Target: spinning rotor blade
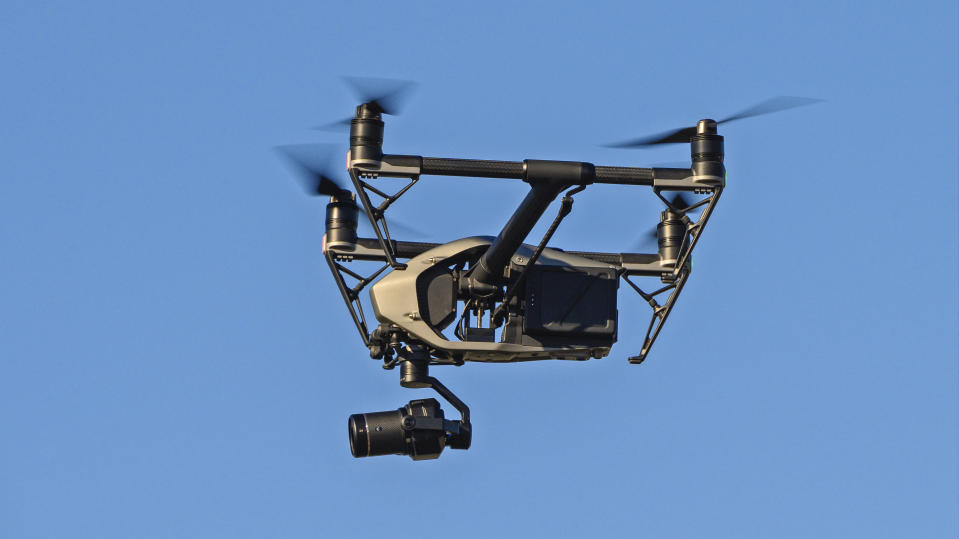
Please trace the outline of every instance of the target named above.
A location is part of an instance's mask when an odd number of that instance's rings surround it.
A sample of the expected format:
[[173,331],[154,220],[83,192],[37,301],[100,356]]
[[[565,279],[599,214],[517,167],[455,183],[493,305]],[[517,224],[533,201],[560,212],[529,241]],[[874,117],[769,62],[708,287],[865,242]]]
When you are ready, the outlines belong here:
[[824,101],[822,99],[785,96],[778,96],[766,100],[758,104],[743,110],[738,113],[718,121],[717,124],[721,124],[731,122],[737,120],[786,110],[816,103]]
[[[412,91],[416,86],[416,82],[381,78],[355,77],[343,77],[342,79],[350,88],[352,92],[361,103],[369,105],[382,114],[398,115],[409,97]],[[313,128],[318,130],[335,131],[350,127],[352,117],[349,117]]]
[[355,77],[343,77],[344,82],[350,87],[354,94],[362,103],[373,105],[383,114],[396,115],[401,111],[411,92],[415,88],[416,82],[381,78]]
[[349,129],[351,123],[352,117],[348,117],[340,120],[317,126],[315,126],[311,129],[317,130],[326,131],[339,131]]
[[656,135],[639,138],[611,144],[604,145],[604,147],[613,148],[635,148],[658,144],[688,142],[696,132],[696,127],[688,127],[677,130],[661,133]]
[[[722,124],[751,117],[782,111],[823,101],[820,99],[784,96],[780,96],[769,99],[716,122],[718,124]],[[637,148],[660,144],[675,143],[688,143],[696,133],[696,127],[686,127],[650,136],[607,145],[605,147],[618,148]]]
[[656,227],[649,229],[642,233],[639,239],[633,243],[631,247],[633,252],[643,252],[656,251],[658,247],[658,232]]
[[[648,251],[654,251],[658,249],[658,232],[657,227],[654,227],[642,233],[639,238],[632,246],[634,250],[643,252]],[[682,213],[696,202],[690,200],[681,192],[677,192],[669,201],[671,206],[676,210]]]
[[[338,182],[332,178],[333,163],[337,151],[340,147],[334,144],[300,144],[280,146],[276,149],[296,171],[307,194],[313,196],[351,195],[352,191],[342,187],[343,182]],[[397,222],[393,219],[388,219],[387,224],[391,232],[398,232],[418,237],[429,237],[416,229]],[[366,228],[370,227],[368,217],[358,222]],[[357,210],[364,216],[368,216],[361,205]]]
[[683,213],[691,206],[696,202],[690,200],[681,192],[677,192],[669,201],[675,210]]
[[281,154],[290,165],[296,171],[307,194],[315,196],[324,195],[329,196],[351,192],[342,187],[340,183],[332,178],[332,157],[336,146],[331,144],[326,145],[302,144],[300,145],[289,145],[276,147],[276,151]]

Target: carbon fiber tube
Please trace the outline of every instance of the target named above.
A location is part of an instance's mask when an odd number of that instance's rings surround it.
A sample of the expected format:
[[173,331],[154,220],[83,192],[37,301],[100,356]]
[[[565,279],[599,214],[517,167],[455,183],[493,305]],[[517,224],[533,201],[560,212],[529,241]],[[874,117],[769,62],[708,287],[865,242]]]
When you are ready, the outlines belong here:
[[[422,174],[431,175],[464,176],[498,178],[523,179],[526,172],[525,162],[422,157]],[[595,166],[595,183],[635,185],[653,185],[654,170],[650,168],[627,167]]]
[[489,248],[470,271],[470,285],[474,293],[481,295],[488,295],[505,280],[503,272],[510,259],[535,225],[550,204],[567,186],[563,184],[534,183],[529,192]]
[[422,157],[422,174],[429,175],[467,176],[478,177],[523,179],[525,170],[525,166],[523,162],[480,160]]
[[623,167],[601,166],[595,166],[595,183],[637,185],[653,185],[654,172],[652,168]]

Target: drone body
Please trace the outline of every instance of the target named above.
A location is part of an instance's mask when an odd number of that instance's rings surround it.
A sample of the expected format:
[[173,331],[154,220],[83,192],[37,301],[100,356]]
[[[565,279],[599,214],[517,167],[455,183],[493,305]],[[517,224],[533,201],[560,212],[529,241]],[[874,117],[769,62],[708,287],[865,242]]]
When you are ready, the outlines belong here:
[[[582,360],[607,356],[620,333],[617,300],[620,279],[639,294],[652,309],[642,349],[628,361],[639,364],[645,359],[691,273],[691,255],[725,187],[724,141],[714,120],[700,120],[695,127],[624,144],[628,146],[674,142],[690,142],[690,168],[605,167],[583,162],[528,160],[520,162],[458,159],[383,154],[383,113],[389,113],[383,99],[371,99],[359,106],[350,122],[350,146],[346,162],[354,191],[343,189],[326,175],[307,169],[313,193],[330,195],[322,250],[370,357],[383,360],[385,369],[400,366],[403,387],[432,387],[461,413],[460,421],[447,420],[436,399],[415,400],[395,411],[351,415],[349,422],[351,451],[355,457],[405,453],[415,460],[437,458],[445,446],[467,449],[472,438],[468,407],[428,373],[430,365],[563,359]],[[496,237],[468,237],[442,244],[396,241],[390,236],[385,211],[415,184],[421,175],[518,179],[530,184],[530,191]],[[569,252],[546,246],[558,226],[572,208],[573,195],[594,184],[615,184],[650,188],[665,205],[656,228],[657,248],[653,253]],[[527,236],[552,202],[565,191],[559,213],[538,245],[526,244]],[[382,177],[405,178],[410,182],[394,194],[387,194],[375,185]],[[771,101],[723,121],[796,106]],[[377,261],[383,265],[366,277],[347,267],[352,261]],[[376,238],[361,238],[356,235],[360,213],[370,221]],[[377,325],[371,328],[360,299],[367,287]],[[644,290],[631,279],[638,277],[655,278],[655,289]],[[684,198],[683,193],[700,195],[693,203]],[[383,199],[375,205],[369,195]]]

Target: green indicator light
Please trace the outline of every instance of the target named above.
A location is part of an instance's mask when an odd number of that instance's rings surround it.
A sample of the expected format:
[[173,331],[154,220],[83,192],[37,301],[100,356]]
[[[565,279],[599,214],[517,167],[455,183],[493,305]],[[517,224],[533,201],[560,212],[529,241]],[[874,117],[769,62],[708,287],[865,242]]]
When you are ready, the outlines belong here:
[[724,178],[723,187],[726,187],[727,179],[728,175],[728,171],[724,171]]

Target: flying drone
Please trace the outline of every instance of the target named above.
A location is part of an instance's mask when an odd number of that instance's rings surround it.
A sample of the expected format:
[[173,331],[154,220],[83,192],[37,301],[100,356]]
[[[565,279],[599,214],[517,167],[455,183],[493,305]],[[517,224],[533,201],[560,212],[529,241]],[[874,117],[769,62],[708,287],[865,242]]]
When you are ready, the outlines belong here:
[[[333,277],[370,357],[382,361],[384,369],[400,368],[400,385],[411,388],[432,388],[459,412],[460,420],[447,419],[436,398],[413,400],[398,410],[351,415],[348,422],[351,453],[355,458],[399,453],[417,460],[438,458],[444,448],[469,449],[472,436],[469,407],[429,373],[429,366],[485,362],[502,363],[554,359],[579,360],[607,357],[619,334],[617,298],[621,281],[638,294],[652,309],[641,349],[627,361],[637,365],[646,359],[692,271],[691,256],[725,188],[724,141],[717,126],[736,120],[804,105],[817,100],[785,97],[773,98],[722,120],[702,119],[693,126],[609,146],[629,149],[668,143],[690,144],[689,167],[647,168],[596,165],[585,162],[549,160],[500,161],[387,154],[383,151],[385,115],[394,115],[411,84],[371,79],[351,79],[351,84],[362,99],[353,117],[337,124],[350,126],[346,165],[353,190],[342,186],[326,168],[310,165],[296,147],[279,147],[301,173],[311,194],[329,197],[322,248]],[[445,243],[403,242],[392,237],[385,213],[425,175],[522,180],[530,190],[497,235],[461,238]],[[655,228],[655,253],[619,253],[568,251],[547,244],[564,218],[572,211],[573,197],[595,183],[649,188],[665,204]],[[553,201],[562,194],[558,213],[539,243],[523,243]],[[383,264],[366,276],[349,267],[355,261],[374,261]],[[398,177],[408,182],[391,195],[377,180]],[[364,311],[360,296],[367,288],[375,319],[375,327]],[[358,237],[360,215],[369,222],[375,237]],[[656,283],[641,287],[638,278]]]

